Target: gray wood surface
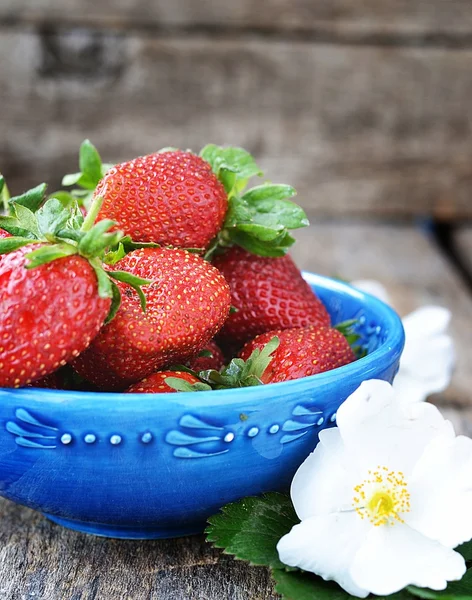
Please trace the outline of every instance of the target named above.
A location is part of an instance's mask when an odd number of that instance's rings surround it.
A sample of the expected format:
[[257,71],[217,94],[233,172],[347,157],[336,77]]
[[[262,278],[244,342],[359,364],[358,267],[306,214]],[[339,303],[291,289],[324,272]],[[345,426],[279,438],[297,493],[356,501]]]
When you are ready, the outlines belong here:
[[[38,514],[0,499],[0,600],[276,600],[266,569],[247,567],[205,544],[201,536],[176,540],[131,542],[102,539],[71,532],[49,522]],[[386,285],[399,311],[405,313],[427,302],[439,303],[450,308],[454,313],[453,332],[460,358],[451,390],[436,400],[460,432],[472,434],[472,395],[471,350],[472,298],[461,281],[431,241],[413,227],[358,223],[345,224],[325,222],[299,232],[300,241],[293,253],[300,266],[307,269],[350,279],[363,278],[376,278]]]
[[85,136],[93,140],[108,162],[123,160],[169,145],[197,149],[209,141],[246,147],[255,154],[271,179],[292,183],[299,191],[299,201],[312,215],[404,216],[432,214],[444,220],[472,214],[472,149],[469,126],[472,121],[472,48],[450,48],[331,44],[248,36],[166,35],[65,28],[46,33],[33,27],[0,28],[0,167],[15,193],[44,180],[57,187],[63,173],[76,170],[78,145]]
[[437,404],[452,407],[472,407],[472,295],[464,282],[438,250],[433,241],[412,226],[348,224],[321,223],[300,231],[297,236],[300,242],[294,246],[293,254],[302,267],[348,280],[363,278],[378,280],[386,287],[399,314],[403,316],[416,309],[427,304],[437,304],[452,310],[451,330],[457,351],[457,365],[450,388],[436,399]]
[[257,5],[251,0],[239,0],[235,2],[215,2],[211,0],[178,0],[154,2],[147,0],[70,0],[66,3],[60,0],[0,0],[0,18],[7,22],[53,23],[57,22],[78,23],[103,26],[127,27],[134,26],[180,27],[211,26],[225,29],[229,27],[248,28],[262,28],[279,31],[295,30],[347,36],[351,39],[362,39],[372,34],[383,40],[390,34],[405,37],[445,34],[449,36],[461,36],[472,31],[472,17],[469,0],[362,0],[355,2],[351,0],[258,0]]

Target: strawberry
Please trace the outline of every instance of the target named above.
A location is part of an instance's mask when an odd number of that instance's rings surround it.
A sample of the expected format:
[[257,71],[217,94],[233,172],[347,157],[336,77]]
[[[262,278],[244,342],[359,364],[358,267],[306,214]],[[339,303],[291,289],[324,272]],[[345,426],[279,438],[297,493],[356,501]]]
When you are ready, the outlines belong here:
[[114,319],[105,326],[86,351],[73,362],[74,368],[87,380],[106,390],[121,390],[172,363],[182,363],[205,347],[221,327],[227,317],[230,306],[230,294],[228,285],[219,271],[200,257],[180,249],[158,248],[146,248],[133,251],[117,263],[116,267],[141,278],[153,280],[144,290],[147,306],[145,314],[140,309],[138,295],[125,283],[117,282],[122,296],[122,303]]
[[308,327],[267,332],[258,336],[253,340],[245,345],[240,354],[241,359],[247,360],[255,349],[262,350],[276,336],[279,340],[279,345],[272,354],[272,359],[260,378],[263,383],[275,383],[304,377],[328,371],[350,363],[357,359],[348,342],[341,332],[331,327],[313,326]]
[[[113,223],[109,221],[102,221],[93,226],[100,203],[98,199],[85,220],[76,205],[65,207],[57,197],[44,202],[45,184],[9,200],[9,216],[0,216],[0,228],[13,235],[0,238],[0,387],[21,387],[50,374],[83,351],[99,331],[107,316],[112,317],[116,311],[118,302],[117,288],[110,278],[124,278],[137,289],[146,282],[127,273],[105,271],[102,263],[106,250],[117,245],[122,238],[122,232],[106,233]],[[121,253],[126,252],[120,244]]]
[[28,270],[26,255],[48,245],[34,244],[24,246],[0,257],[0,330],[2,334],[0,345],[0,387],[19,387],[51,373],[84,350],[99,331],[110,309],[111,299],[99,297],[97,279],[94,269],[86,259],[78,255],[66,256]]
[[200,157],[191,153],[177,150],[170,150],[156,153],[119,164],[111,168],[99,183],[95,191],[95,197],[102,196],[104,200],[98,219],[111,219],[116,222],[117,226],[136,241],[152,242],[184,248],[206,248],[221,228],[227,208],[227,195],[223,186],[213,173],[210,165]]
[[221,332],[220,338],[233,345],[241,345],[259,334],[276,329],[298,328],[313,325],[330,325],[330,318],[324,306],[305,281],[290,256],[271,258],[255,256],[240,248],[234,247],[223,254],[216,256],[213,263],[223,274],[230,285],[232,306],[236,309],[229,317]]
[[205,347],[198,356],[191,359],[187,364],[188,368],[196,372],[201,371],[214,369],[215,370],[219,370],[225,363],[225,359],[223,353],[214,340],[211,340]]
[[130,386],[124,393],[174,393],[180,390],[174,388],[168,385],[166,380],[171,379],[170,383],[175,379],[179,379],[191,386],[198,384],[202,385],[199,379],[190,373],[179,371],[160,371],[149,376],[141,381]]
[[11,235],[7,232],[1,229],[0,230],[0,239],[5,239],[3,238],[11,237]]

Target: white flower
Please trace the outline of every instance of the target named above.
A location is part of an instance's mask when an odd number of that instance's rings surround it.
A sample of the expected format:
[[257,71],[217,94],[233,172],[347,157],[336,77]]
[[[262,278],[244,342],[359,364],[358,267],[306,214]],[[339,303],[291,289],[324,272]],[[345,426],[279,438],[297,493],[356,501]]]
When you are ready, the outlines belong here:
[[[427,306],[417,310],[402,319],[405,332],[405,347],[400,362],[400,369],[394,381],[393,385],[403,399],[412,402],[425,400],[430,394],[442,392],[449,386],[455,362],[455,353],[452,339],[447,333],[452,313],[446,309],[438,306]],[[388,295],[384,287],[378,282],[370,280],[353,281],[354,286],[377,297],[385,302],[390,303]]]
[[337,415],[337,427],[321,431],[319,444],[298,470],[292,482],[291,493],[293,504],[301,522],[279,541],[277,548],[282,563],[316,573],[326,580],[334,580],[350,594],[364,598],[371,592],[378,595],[391,595],[410,584],[437,590],[445,589],[448,581],[461,579],[465,572],[464,558],[452,548],[472,538],[472,440],[462,436],[456,437],[450,421],[445,421],[434,405],[426,403],[409,403],[399,400],[391,385],[374,379],[363,383],[340,408]]

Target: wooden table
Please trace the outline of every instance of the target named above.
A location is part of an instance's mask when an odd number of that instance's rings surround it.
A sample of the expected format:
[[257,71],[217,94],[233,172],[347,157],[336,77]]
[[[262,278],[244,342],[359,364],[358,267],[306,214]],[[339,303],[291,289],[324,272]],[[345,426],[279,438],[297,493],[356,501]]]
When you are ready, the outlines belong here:
[[[106,600],[111,599],[154,600],[267,600],[276,598],[268,572],[262,568],[251,568],[225,555],[206,544],[202,536],[172,540],[140,542],[102,539],[69,531],[51,523],[37,513],[5,501],[0,501],[0,600]],[[301,267],[326,274],[337,275],[349,280],[357,278],[376,278],[386,285],[399,312],[403,314],[426,303],[440,304],[453,310],[452,330],[458,352],[457,368],[450,390],[434,399],[461,432],[472,433],[472,371],[470,367],[472,356],[472,296],[466,283],[449,259],[440,250],[432,237],[413,226],[377,223],[327,222],[320,223],[300,232],[293,254]],[[472,229],[462,228],[453,239],[466,265],[472,263]]]

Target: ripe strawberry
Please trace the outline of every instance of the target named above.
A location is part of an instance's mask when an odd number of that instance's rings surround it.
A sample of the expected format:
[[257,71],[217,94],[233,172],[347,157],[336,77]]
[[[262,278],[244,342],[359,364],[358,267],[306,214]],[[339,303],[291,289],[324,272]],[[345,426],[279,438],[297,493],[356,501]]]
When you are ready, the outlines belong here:
[[20,387],[51,373],[84,350],[98,332],[108,313],[111,302],[110,298],[101,298],[98,293],[97,277],[93,268],[85,258],[77,255],[67,256],[31,269],[26,269],[26,255],[47,245],[31,244],[0,256],[0,387]]
[[9,233],[2,229],[0,229],[0,239],[10,237],[12,236]]
[[290,256],[275,258],[268,258],[253,255],[238,247],[233,247],[224,254],[216,257],[213,263],[223,274],[230,285],[232,306],[237,310],[230,315],[221,332],[220,337],[231,344],[241,345],[259,334],[276,329],[284,329],[317,325],[329,326],[330,318],[324,306],[305,281]]
[[201,383],[199,379],[190,373],[179,371],[162,371],[155,373],[137,383],[130,386],[125,393],[176,393],[178,390],[171,387],[166,383],[166,379],[171,378],[177,378],[182,380],[191,385]]
[[324,372],[350,363],[356,360],[356,356],[343,335],[337,330],[331,327],[313,326],[311,327],[273,331],[264,333],[245,345],[240,354],[242,360],[247,360],[255,349],[262,349],[275,337],[279,337],[279,345],[272,354],[273,358],[260,378],[263,383],[275,383],[299,378]]
[[74,368],[87,380],[106,390],[121,390],[172,363],[182,363],[199,352],[212,339],[227,317],[230,306],[230,294],[228,285],[219,271],[198,256],[179,249],[159,248],[146,248],[133,251],[116,264],[117,268],[153,282],[143,289],[148,306],[144,314],[141,309],[138,296],[126,283],[117,282],[122,295],[122,304],[114,319],[105,326],[86,351],[73,362]]
[[197,356],[191,359],[187,364],[188,368],[196,372],[213,369],[218,371],[225,363],[225,359],[223,353],[217,344],[212,339],[205,347],[202,352],[207,352],[211,354],[211,356]]
[[116,222],[116,226],[132,237],[134,241],[152,242],[184,248],[206,248],[221,228],[227,208],[227,195],[222,184],[214,174],[209,163],[193,153],[174,150],[144,156],[112,167],[105,175],[96,188],[95,197],[100,196],[105,198],[98,219],[110,219]]

